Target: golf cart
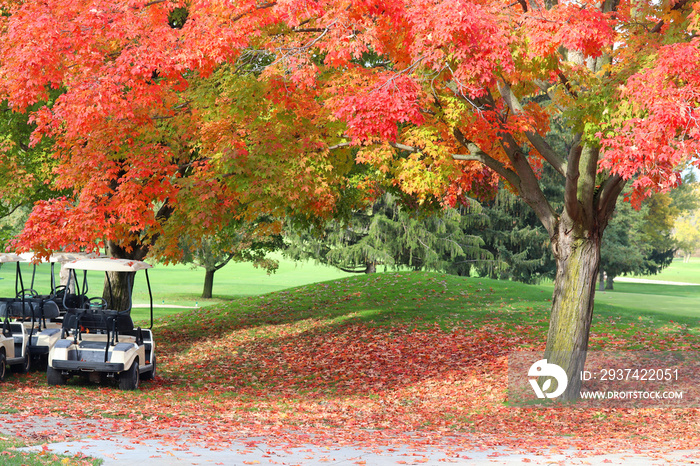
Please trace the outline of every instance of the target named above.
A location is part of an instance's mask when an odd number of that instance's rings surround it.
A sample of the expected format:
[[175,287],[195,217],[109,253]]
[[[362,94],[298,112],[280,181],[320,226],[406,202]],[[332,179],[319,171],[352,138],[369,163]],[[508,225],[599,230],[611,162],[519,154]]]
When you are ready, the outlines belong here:
[[[14,297],[0,298],[0,318],[2,318],[2,332],[0,336],[0,380],[4,379],[7,365],[11,366],[15,371],[25,373],[30,369],[31,359],[30,338],[33,333],[35,325],[40,319],[42,315],[51,316],[58,316],[58,308],[52,302],[45,307],[38,301],[33,299],[31,290],[24,289],[20,266],[22,258],[16,254],[0,253],[0,265],[12,262],[16,264]],[[59,335],[56,331],[56,341]]]
[[[49,352],[47,372],[47,384],[52,385],[64,385],[68,378],[75,375],[87,375],[91,381],[98,382],[107,379],[117,380],[121,390],[137,390],[141,379],[148,380],[155,376],[156,368],[155,345],[152,332],[153,320],[153,301],[147,269],[153,266],[141,261],[109,258],[86,258],[67,263],[64,267],[72,270],[95,271],[105,272],[110,298],[109,303],[114,302],[109,272],[127,273],[129,296],[127,309],[123,310],[108,309],[108,301],[101,296],[88,299],[83,307],[67,308],[62,324],[61,338]],[[135,273],[144,270],[149,293],[151,325],[147,330],[134,326],[131,316],[132,299],[131,290]]]
[[67,262],[87,257],[97,257],[97,255],[84,253],[72,253],[58,252],[43,261],[51,263],[50,282],[50,294],[39,294],[34,287],[37,259],[33,253],[23,253],[19,255],[23,262],[32,262],[34,265],[30,287],[21,293],[25,303],[21,307],[16,303],[13,308],[14,312],[9,315],[17,320],[22,320],[29,334],[29,349],[32,359],[36,360],[43,365],[47,362],[49,351],[60,337],[63,317],[67,308],[81,308],[86,300],[87,286],[87,277],[84,273],[82,287],[78,285],[77,275],[74,270],[70,270],[73,280],[72,292],[68,292],[66,284],[56,286],[55,273],[55,264]]
[[[54,321],[61,322],[67,308],[83,308],[87,299],[88,288],[87,273],[85,270],[82,279],[82,286],[79,282],[77,274],[75,270],[69,270],[71,285],[69,290],[68,284],[56,284],[56,275],[55,266],[57,263],[62,264],[84,258],[88,258],[107,257],[94,253],[72,252],[56,252],[47,258],[38,258],[33,252],[18,254],[25,261],[35,264],[29,289],[35,296],[35,297],[55,302],[59,309],[59,317]],[[50,294],[38,294],[34,285],[36,273],[36,266],[37,262],[46,262],[50,263]]]

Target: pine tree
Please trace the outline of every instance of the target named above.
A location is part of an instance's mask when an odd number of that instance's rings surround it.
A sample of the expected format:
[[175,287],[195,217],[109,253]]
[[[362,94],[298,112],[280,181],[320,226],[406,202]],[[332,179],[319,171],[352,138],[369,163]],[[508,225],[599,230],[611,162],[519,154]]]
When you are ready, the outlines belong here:
[[284,237],[288,245],[284,255],[296,260],[313,259],[347,272],[374,273],[379,264],[392,269],[407,267],[413,270],[430,270],[466,274],[471,260],[491,259],[491,254],[483,248],[483,241],[479,237],[465,233],[465,224],[484,222],[484,217],[479,211],[478,203],[468,207],[448,209],[443,211],[417,211],[403,207],[394,195],[385,192],[370,208],[355,210],[346,221],[333,220],[326,224],[322,232],[309,228],[291,228]]

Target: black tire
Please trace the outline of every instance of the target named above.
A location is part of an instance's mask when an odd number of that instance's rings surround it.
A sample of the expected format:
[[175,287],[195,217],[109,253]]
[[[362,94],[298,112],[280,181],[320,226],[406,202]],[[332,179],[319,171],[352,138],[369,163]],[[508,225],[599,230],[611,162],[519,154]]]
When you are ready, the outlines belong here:
[[24,359],[22,363],[11,366],[13,371],[12,372],[25,374],[29,372],[31,368],[31,355],[29,349],[27,348]]
[[47,385],[65,385],[67,381],[66,377],[59,371],[48,365],[46,373],[47,375]]
[[40,372],[44,372],[47,370],[48,364],[48,355],[41,355],[31,358],[33,359],[32,364],[32,368]]
[[121,373],[119,377],[119,388],[122,390],[134,390],[138,389],[140,379],[138,359],[135,359],[131,367],[127,370]]
[[154,354],[152,361],[152,370],[145,372],[141,375],[142,380],[152,380],[155,378],[156,374],[156,358]]
[[0,382],[4,381],[6,373],[7,366],[6,361],[6,355],[3,350],[3,352],[0,352]]

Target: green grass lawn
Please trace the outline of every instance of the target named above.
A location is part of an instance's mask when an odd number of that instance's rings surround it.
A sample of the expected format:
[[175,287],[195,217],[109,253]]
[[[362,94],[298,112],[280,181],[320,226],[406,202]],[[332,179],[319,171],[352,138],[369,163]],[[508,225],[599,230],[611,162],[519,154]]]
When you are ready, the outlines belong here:
[[660,273],[658,275],[644,276],[635,276],[635,278],[650,279],[655,280],[694,283],[700,285],[700,258],[691,258],[688,263],[684,263],[682,258],[675,258],[671,265],[666,268]]
[[[233,300],[239,297],[259,295],[303,285],[354,276],[335,269],[310,262],[297,263],[280,258],[280,266],[277,272],[271,275],[246,263],[230,263],[215,274],[214,299],[202,299],[201,295],[204,278],[204,270],[182,265],[163,266],[158,264],[149,271],[154,298],[156,318],[181,312],[182,308],[168,306],[204,307]],[[596,292],[596,312],[605,314],[628,313],[675,316],[690,319],[697,317],[700,310],[700,258],[685,264],[680,259],[675,261],[659,275],[640,277],[657,280],[698,283],[699,287],[655,284],[625,283],[616,283],[614,291]],[[15,269],[13,264],[4,264],[0,270],[0,296],[10,296],[14,291]],[[38,265],[34,286],[41,294],[49,291],[49,265]],[[144,305],[149,301],[143,274],[136,281],[134,303]],[[89,275],[90,294],[100,295],[104,278],[98,271]],[[552,283],[535,286],[540,297],[551,298]],[[32,268],[29,264],[21,264],[26,288],[31,284]],[[148,315],[147,308],[139,307],[134,309],[134,319],[146,319]]]
[[[270,274],[247,263],[230,263],[220,270],[216,272],[212,299],[201,299],[205,274],[204,269],[183,265],[171,265],[167,266],[156,264],[149,272],[154,302],[157,307],[155,314],[160,317],[182,311],[179,307],[168,308],[167,305],[194,307],[202,307],[231,300],[237,297],[263,294],[301,285],[351,276],[334,268],[315,264],[311,262],[293,262],[279,258],[280,266],[276,273]],[[0,266],[0,297],[14,295],[15,283],[15,264],[8,263]],[[50,289],[50,266],[46,264],[38,264],[33,287],[40,293],[48,293]],[[136,278],[134,293],[134,304],[139,305],[146,305],[149,301],[144,274],[140,271]],[[99,272],[89,272],[88,277],[88,296],[101,296],[105,276]],[[33,265],[20,264],[25,289],[32,286]],[[147,310],[138,306],[134,311],[134,318],[147,318]]]

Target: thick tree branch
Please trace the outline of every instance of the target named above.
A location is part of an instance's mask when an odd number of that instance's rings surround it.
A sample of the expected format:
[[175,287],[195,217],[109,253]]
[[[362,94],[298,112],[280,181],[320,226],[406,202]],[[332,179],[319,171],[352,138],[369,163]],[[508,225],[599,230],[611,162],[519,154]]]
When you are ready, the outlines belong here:
[[342,142],[344,143],[339,143],[328,147],[328,150],[335,150],[335,149],[347,147],[351,146],[351,143],[349,142]]
[[[678,10],[682,9],[688,2],[689,4],[689,0],[682,0],[680,1],[679,1],[671,7],[671,11]],[[650,31],[652,33],[659,33],[661,29],[665,23],[663,19],[660,19],[656,24]]]
[[499,134],[501,140],[501,144],[521,181],[520,194],[522,198],[534,211],[551,237],[555,232],[557,217],[556,213],[542,191],[539,181],[526,156],[521,150],[513,135],[505,131]]
[[569,154],[567,171],[566,175],[565,192],[565,209],[570,219],[578,219],[580,215],[580,206],[577,193],[578,189],[579,171],[579,163],[582,151],[582,147],[580,144],[580,138],[573,145]]
[[[518,184],[514,186],[523,199],[534,211],[551,236],[553,236],[558,216],[544,195],[539,184],[539,181],[525,155],[521,150],[516,140],[504,126],[508,117],[507,113],[499,115],[503,125],[498,134],[503,148],[514,170],[505,171],[510,177],[518,180]],[[479,106],[493,111],[497,107],[491,92],[478,100]],[[453,131],[456,138],[463,146],[469,149],[471,154],[480,155],[468,147],[471,142],[467,140],[456,127]],[[507,179],[505,175],[496,170],[497,166],[491,166],[488,159],[483,163],[496,171]]]
[[396,149],[411,152],[420,152],[420,150],[414,147],[398,143],[393,142],[389,142],[388,144]]
[[[539,153],[551,164],[553,168],[563,176],[565,176],[566,170],[566,163],[551,147],[542,136],[535,132],[531,131],[525,131],[524,134]],[[523,112],[522,105],[512,91],[508,84],[499,82],[498,87],[503,99],[514,114],[518,114]]]
[[617,200],[627,182],[621,176],[614,174],[606,179],[602,184],[598,192],[596,206],[596,210],[598,217],[598,222],[604,227],[607,223],[615,207]]
[[521,181],[518,175],[513,171],[505,167],[503,163],[491,157],[482,150],[475,144],[467,139],[459,129],[455,128],[453,132],[458,142],[470,152],[466,155],[452,154],[453,159],[457,160],[478,161],[490,168],[500,175],[505,179],[520,193],[521,189]]
[[236,255],[233,253],[229,253],[227,257],[224,261],[219,264],[215,265],[212,270],[215,272],[219,270],[229,263],[233,258]]
[[577,196],[584,215],[582,219],[587,227],[591,226],[595,215],[594,208],[594,199],[596,188],[596,181],[598,164],[600,149],[587,144],[583,144],[579,165],[579,170],[578,191]]
[[563,73],[564,72],[559,71],[558,74],[560,81],[564,86],[569,94],[575,98],[578,98],[578,94],[576,92],[572,87],[571,84],[568,79]]

